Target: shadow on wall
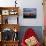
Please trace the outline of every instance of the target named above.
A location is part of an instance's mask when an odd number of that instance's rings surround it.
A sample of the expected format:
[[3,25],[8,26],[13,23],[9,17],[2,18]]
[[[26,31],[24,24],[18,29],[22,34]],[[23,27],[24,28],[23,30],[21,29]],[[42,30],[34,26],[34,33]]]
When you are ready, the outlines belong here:
[[42,26],[21,26],[20,28],[19,37],[20,43],[22,39],[25,32],[28,28],[32,28],[34,31],[35,32],[36,32],[38,38],[41,43],[43,43],[43,33]]

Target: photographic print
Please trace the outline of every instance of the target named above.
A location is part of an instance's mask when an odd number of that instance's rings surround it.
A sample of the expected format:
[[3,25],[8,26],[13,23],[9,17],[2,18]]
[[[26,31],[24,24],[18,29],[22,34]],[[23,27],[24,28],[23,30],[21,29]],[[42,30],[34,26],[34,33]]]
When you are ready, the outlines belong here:
[[36,8],[23,8],[23,18],[36,18],[37,14],[37,12]]

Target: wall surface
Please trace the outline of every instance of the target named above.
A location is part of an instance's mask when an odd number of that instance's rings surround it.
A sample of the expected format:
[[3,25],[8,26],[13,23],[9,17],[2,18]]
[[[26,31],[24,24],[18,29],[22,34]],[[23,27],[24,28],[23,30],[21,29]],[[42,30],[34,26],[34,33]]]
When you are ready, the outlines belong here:
[[[19,16],[20,14],[19,18],[19,22],[20,26],[43,26],[43,11],[42,0],[17,0],[17,4],[18,2],[17,7],[19,7],[19,13],[20,11]],[[24,19],[23,16],[23,8],[36,8],[37,10],[37,17],[34,19],[30,19],[32,18],[28,19]],[[8,0],[10,1],[6,0],[0,0],[0,6],[2,7],[6,6],[4,7],[8,7],[12,6],[10,7],[15,6],[15,2],[14,1],[16,0]],[[27,23],[27,21],[28,21],[28,22]]]
[[14,1],[16,0],[0,0],[0,6],[3,7],[13,7],[15,5]]
[[[22,0],[17,2],[20,2],[20,9],[22,9],[20,12],[20,20],[19,18],[20,22],[20,25],[23,26],[43,26],[43,11],[42,0],[23,0],[25,1]],[[23,11],[22,13],[23,9],[24,8],[36,8],[37,10],[37,18],[35,19],[30,19],[32,18],[28,19],[24,19],[23,16]]]

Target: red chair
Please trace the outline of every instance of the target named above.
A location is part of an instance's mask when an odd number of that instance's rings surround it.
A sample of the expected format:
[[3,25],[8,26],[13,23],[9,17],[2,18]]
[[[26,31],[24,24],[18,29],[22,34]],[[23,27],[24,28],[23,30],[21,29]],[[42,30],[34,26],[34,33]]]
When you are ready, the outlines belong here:
[[[29,39],[28,38],[33,36],[36,37],[37,40],[37,36],[33,29],[29,28],[30,29],[27,29],[25,33],[23,38],[22,39],[21,46],[27,46],[25,42],[25,39]],[[41,45],[38,41],[37,44],[34,46],[41,46]]]

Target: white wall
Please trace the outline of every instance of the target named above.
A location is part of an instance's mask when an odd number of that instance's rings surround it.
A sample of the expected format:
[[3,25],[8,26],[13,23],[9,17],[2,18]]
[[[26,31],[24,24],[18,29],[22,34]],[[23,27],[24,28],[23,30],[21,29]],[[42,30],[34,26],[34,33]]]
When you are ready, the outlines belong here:
[[41,8],[43,8],[42,4],[42,0],[23,0],[25,1],[22,0],[17,2],[21,2],[20,3],[21,8],[19,9],[28,8],[36,8],[37,10],[37,18],[35,19],[24,19],[23,17],[23,13],[22,15],[23,11],[22,13],[23,10],[21,10],[21,11],[20,15],[21,13],[20,18],[20,25],[25,26],[43,26],[43,9]]
[[[20,12],[19,16],[20,14],[19,19],[19,24],[22,26],[43,26],[43,9],[41,8],[43,8],[42,4],[42,0],[17,0],[17,2],[18,4],[16,5],[20,7],[19,13]],[[23,16],[23,8],[36,8],[37,10],[37,18],[35,19],[24,19]],[[16,0],[0,0],[0,6],[4,7],[5,5],[5,7],[8,6],[14,6],[15,5],[14,1]]]
[[15,5],[14,1],[16,0],[0,0],[0,6],[3,7],[10,7],[11,5],[11,7]]

